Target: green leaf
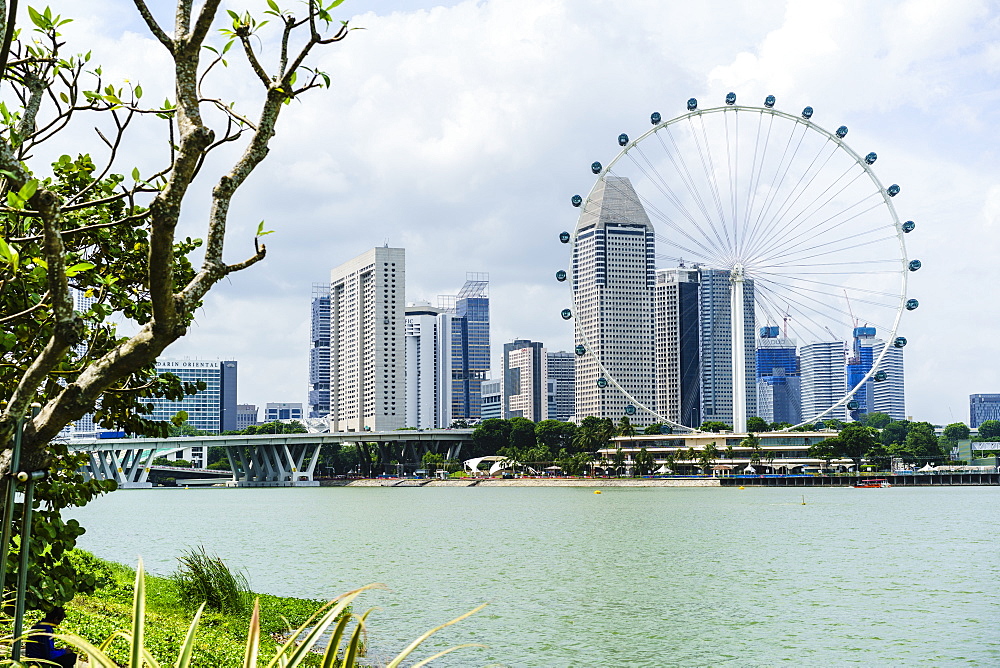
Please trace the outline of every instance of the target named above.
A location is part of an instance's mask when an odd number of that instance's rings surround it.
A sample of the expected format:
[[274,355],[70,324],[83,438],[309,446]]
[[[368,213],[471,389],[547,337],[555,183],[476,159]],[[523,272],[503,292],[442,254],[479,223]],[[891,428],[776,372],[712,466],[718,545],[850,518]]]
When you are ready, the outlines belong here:
[[0,257],[9,264],[14,272],[17,272],[19,265],[19,253],[17,247],[12,244],[8,244],[4,239],[0,238]]
[[277,4],[274,0],[267,0],[267,2],[268,6],[276,12],[280,12],[281,11]]
[[232,19],[236,22],[240,22],[240,18],[239,16],[235,11],[231,10],[227,10],[227,12]]
[[135,88],[135,97],[138,99],[142,97],[142,90],[141,86],[137,85]]
[[80,273],[93,269],[96,265],[87,261],[82,263],[78,263],[66,269],[66,275],[69,277],[73,277]]
[[31,20],[38,28],[43,29],[46,27],[46,22],[42,15],[36,10],[33,7],[29,6],[28,9],[29,16]]
[[262,220],[259,224],[257,231],[255,236],[259,237],[273,233],[275,231],[271,230],[265,231],[264,226],[265,228],[265,221]]
[[37,190],[38,186],[38,179],[29,179],[19,191],[19,195],[25,202],[33,196]]
[[140,172],[139,170],[136,166],[132,171],[132,177],[134,181],[138,182],[140,179]]

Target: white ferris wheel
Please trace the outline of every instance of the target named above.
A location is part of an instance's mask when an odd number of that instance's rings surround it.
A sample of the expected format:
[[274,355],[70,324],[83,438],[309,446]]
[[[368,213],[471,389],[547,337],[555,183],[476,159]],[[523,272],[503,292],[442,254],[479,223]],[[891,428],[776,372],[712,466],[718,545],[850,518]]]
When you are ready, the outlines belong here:
[[[858,153],[845,142],[849,129],[843,125],[831,132],[814,123],[811,106],[794,115],[776,109],[774,96],[768,95],[761,107],[736,104],[736,94],[728,93],[722,106],[700,109],[694,97],[687,102],[687,112],[667,121],[653,112],[650,128],[636,138],[618,135],[619,153],[605,165],[595,161],[590,168],[598,178],[588,196],[573,195],[572,205],[581,209],[580,221],[593,216],[600,194],[616,188],[624,176],[632,184],[626,196],[637,199],[655,230],[657,266],[714,269],[728,271],[731,314],[751,292],[756,328],[767,328],[801,344],[849,339],[855,327],[873,328],[885,342],[861,378],[855,378],[829,407],[802,416],[799,424],[807,424],[857,408],[856,395],[873,382],[886,381],[886,371],[879,368],[890,349],[907,345],[898,331],[903,313],[918,308],[918,300],[907,297],[907,276],[920,268],[920,261],[908,258],[904,238],[916,227],[913,221],[900,222],[892,201],[901,192],[898,184],[884,185],[875,174],[876,152]],[[659,422],[687,428],[631,395],[597,359],[601,373],[597,387],[616,389],[628,398],[625,414],[652,413]],[[748,364],[744,318],[731,317],[732,379],[743,378]],[[733,427],[736,432],[746,432],[747,387],[741,382],[732,382]],[[593,347],[576,320],[577,355],[592,355]],[[580,224],[575,233],[562,232],[559,240],[576,248]],[[559,270],[555,278],[576,285],[572,259],[569,273]],[[575,289],[573,309],[561,313],[567,321],[582,308]]]

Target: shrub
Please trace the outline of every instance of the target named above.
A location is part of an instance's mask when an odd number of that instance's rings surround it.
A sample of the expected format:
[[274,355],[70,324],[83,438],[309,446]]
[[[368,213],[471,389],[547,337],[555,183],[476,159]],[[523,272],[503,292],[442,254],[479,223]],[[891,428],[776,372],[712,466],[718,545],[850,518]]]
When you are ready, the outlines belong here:
[[191,609],[197,609],[203,602],[206,609],[226,614],[243,612],[248,608],[249,585],[245,576],[241,573],[232,571],[218,556],[209,556],[202,545],[189,550],[178,558],[180,568],[171,576],[177,587],[180,602]]

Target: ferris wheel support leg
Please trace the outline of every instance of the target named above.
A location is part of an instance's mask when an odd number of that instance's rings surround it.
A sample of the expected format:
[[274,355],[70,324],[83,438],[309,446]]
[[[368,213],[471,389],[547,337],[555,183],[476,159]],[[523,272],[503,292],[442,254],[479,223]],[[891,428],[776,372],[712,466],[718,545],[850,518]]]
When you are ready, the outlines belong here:
[[731,308],[730,312],[732,337],[731,342],[732,372],[733,419],[733,429],[735,433],[746,433],[747,414],[745,340],[744,274],[742,265],[737,264],[732,270],[731,301]]

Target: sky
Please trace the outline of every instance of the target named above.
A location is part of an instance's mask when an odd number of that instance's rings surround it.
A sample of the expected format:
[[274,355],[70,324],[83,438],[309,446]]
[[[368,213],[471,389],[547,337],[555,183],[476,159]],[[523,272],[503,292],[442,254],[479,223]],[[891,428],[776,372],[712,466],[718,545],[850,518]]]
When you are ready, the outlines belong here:
[[[917,230],[906,238],[908,255],[924,263],[908,287],[922,306],[904,317],[907,414],[939,424],[968,419],[968,394],[1000,391],[1000,313],[993,269],[1000,254],[1000,104],[1000,8],[990,1],[738,0],[686,3],[682,11],[656,0],[490,0],[451,2],[345,0],[335,13],[358,29],[317,53],[313,63],[333,77],[331,89],[311,91],[284,109],[270,154],[233,201],[225,258],[232,263],[252,254],[253,234],[262,219],[270,230],[267,260],[219,284],[208,297],[188,335],[167,349],[170,357],[239,360],[239,403],[306,402],[311,284],[328,282],[330,269],[377,245],[404,247],[407,254],[406,300],[429,300],[459,291],[467,272],[489,272],[494,368],[503,342],[521,337],[544,342],[551,351],[572,349],[572,328],[558,314],[572,301],[567,287],[551,278],[569,259],[557,235],[577,222],[568,198],[593,187],[590,162],[614,157],[620,131],[636,135],[649,127],[649,113],[659,111],[665,119],[682,114],[689,96],[715,107],[729,91],[756,104],[772,93],[789,113],[811,104],[815,122],[831,130],[844,123],[852,129],[847,142],[861,152],[878,151],[877,175],[904,190],[893,202],[901,218],[917,221]],[[53,9],[76,19],[63,30],[71,49],[92,52],[108,81],[141,83],[149,100],[170,95],[169,60],[126,0],[52,1]],[[206,79],[206,90],[252,115],[261,88],[234,48],[227,69]],[[212,159],[182,212],[182,236],[203,237],[211,183],[233,152]],[[162,128],[140,128],[119,163],[122,173],[153,171],[165,155]],[[102,152],[91,128],[81,124],[69,133],[59,152]],[[224,8],[263,12],[264,0],[223,0]],[[168,28],[173,10],[166,0],[151,0],[152,10]],[[258,43],[273,57],[275,34],[266,26]]]

